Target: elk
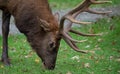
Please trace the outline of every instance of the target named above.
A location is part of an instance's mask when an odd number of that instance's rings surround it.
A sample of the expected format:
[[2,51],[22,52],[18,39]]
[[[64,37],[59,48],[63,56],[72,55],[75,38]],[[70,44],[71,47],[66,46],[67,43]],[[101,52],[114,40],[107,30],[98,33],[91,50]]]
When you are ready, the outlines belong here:
[[[91,22],[84,22],[76,20],[74,19],[82,12],[87,12],[95,14],[105,14],[111,12],[109,11],[105,12],[101,12],[93,11],[89,9],[90,5],[95,4],[99,4],[111,2],[112,1],[103,1],[91,0],[87,0],[83,1],[83,3],[79,5],[78,6],[67,13],[60,19],[60,23],[59,24],[55,17],[54,15],[53,15],[49,5],[48,0],[0,0],[0,8],[2,11],[2,28],[3,44],[2,55],[1,60],[4,64],[9,66],[10,64],[10,62],[8,54],[8,41],[9,27],[11,14],[14,18],[17,29],[26,36],[27,40],[33,49],[40,58],[41,58],[42,62],[46,69],[53,70],[55,67],[56,60],[59,47],[61,39],[62,39],[74,50],[78,52],[85,53],[89,52],[90,51],[81,50],[77,47],[76,43],[82,42],[72,38],[69,33],[70,32],[74,33],[81,36],[97,36],[100,34],[86,34],[73,30],[71,26],[72,26],[72,23],[83,24],[91,24]],[[69,20],[69,23],[68,23],[66,28],[65,29],[64,24],[65,20]]]

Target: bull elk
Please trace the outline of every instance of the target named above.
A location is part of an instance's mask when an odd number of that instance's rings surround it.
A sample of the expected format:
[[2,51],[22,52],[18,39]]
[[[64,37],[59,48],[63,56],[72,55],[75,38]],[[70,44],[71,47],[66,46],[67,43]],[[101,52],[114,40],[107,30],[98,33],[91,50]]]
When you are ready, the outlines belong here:
[[[81,36],[96,36],[100,34],[86,34],[76,31],[71,28],[72,24],[72,23],[83,24],[89,24],[92,22],[84,22],[76,20],[74,19],[82,12],[87,12],[95,14],[105,14],[110,12],[111,11],[103,12],[99,12],[90,10],[89,8],[91,4],[98,4],[112,2],[110,1],[106,1],[88,0],[84,0],[84,2],[73,9],[66,14],[61,18],[60,23],[58,23],[58,22],[52,13],[48,3],[48,0],[0,0],[0,8],[2,11],[2,29],[3,43],[2,56],[1,61],[6,65],[10,65],[10,62],[8,54],[8,41],[9,27],[11,14],[14,17],[16,26],[20,32],[24,34],[26,37],[31,46],[37,54],[41,59],[46,69],[50,69],[50,70],[54,69],[56,61],[58,51],[61,39],[65,40],[66,43],[73,49],[78,52],[85,53],[89,52],[90,51],[80,50],[76,45],[76,43],[82,42],[72,38],[69,33],[70,32],[74,33]],[[64,27],[64,24],[65,20],[69,20],[69,23],[67,24],[67,28]]]

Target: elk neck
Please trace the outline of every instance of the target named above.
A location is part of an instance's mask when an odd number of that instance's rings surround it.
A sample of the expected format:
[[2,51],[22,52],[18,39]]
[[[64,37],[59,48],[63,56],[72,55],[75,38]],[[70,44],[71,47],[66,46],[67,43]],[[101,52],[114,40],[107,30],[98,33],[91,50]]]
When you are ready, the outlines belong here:
[[20,31],[21,32],[25,34],[25,33],[35,31],[37,28],[37,30],[42,28],[37,27],[41,24],[39,24],[39,19],[45,20],[45,21],[49,23],[50,26],[48,27],[52,30],[50,31],[57,31],[58,29],[58,23],[53,15],[48,3],[48,0],[21,0],[17,1],[13,0],[11,0],[8,2],[8,6],[7,4],[6,8],[13,16],[15,20],[15,23],[17,27]]

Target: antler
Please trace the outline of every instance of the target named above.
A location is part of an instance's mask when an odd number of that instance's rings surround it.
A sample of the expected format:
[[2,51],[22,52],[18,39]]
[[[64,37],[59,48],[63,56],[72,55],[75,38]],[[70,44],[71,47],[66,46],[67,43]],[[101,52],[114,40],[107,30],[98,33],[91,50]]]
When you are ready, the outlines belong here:
[[[87,24],[91,24],[91,22],[84,22],[76,20],[74,19],[82,12],[87,12],[95,14],[106,14],[112,11],[102,12],[101,12],[90,10],[90,8],[89,8],[91,4],[98,4],[107,3],[111,3],[111,1],[102,1],[90,0],[86,0],[81,4],[77,6],[77,7],[70,11],[61,18],[60,23],[60,27],[59,31],[62,36],[62,37],[69,46],[73,49],[78,52],[85,53],[87,53],[89,51],[81,50],[76,46],[76,43],[81,42],[81,41],[76,40],[71,37],[68,33],[69,32],[75,33],[75,34],[83,36],[98,36],[101,34],[86,34],[76,31],[72,29],[71,30],[72,23],[81,24],[86,25]],[[64,24],[65,20],[69,20],[69,23],[67,24],[67,28],[64,29]]]

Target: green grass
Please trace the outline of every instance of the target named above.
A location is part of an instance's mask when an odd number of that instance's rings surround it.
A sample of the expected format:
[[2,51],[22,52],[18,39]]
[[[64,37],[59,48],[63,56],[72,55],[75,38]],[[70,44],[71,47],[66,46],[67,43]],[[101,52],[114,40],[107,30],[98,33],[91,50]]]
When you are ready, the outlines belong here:
[[[84,0],[49,0],[51,6],[53,9],[68,9],[68,8],[73,8]],[[110,5],[120,5],[120,0],[109,0],[109,1],[112,1],[112,3],[108,3],[108,4],[107,3],[104,5],[104,4],[100,4],[100,5],[94,5],[98,7],[98,6],[101,6],[104,7],[104,6],[110,6]],[[102,1],[102,0],[101,1]],[[107,4],[107,5],[106,5]]]
[[[100,20],[92,25],[88,26],[83,26],[79,28],[73,28],[82,32],[91,33],[100,33],[104,34],[102,36],[92,37],[79,37],[74,35],[73,33],[72,37],[81,40],[86,40],[87,38],[87,41],[79,44],[78,45],[80,48],[81,49],[90,51],[90,53],[86,54],[82,54],[74,51],[63,41],[61,41],[61,44],[58,55],[57,62],[55,70],[51,71],[45,70],[42,68],[41,61],[38,61],[39,59],[35,53],[34,53],[29,45],[26,40],[25,36],[23,35],[10,35],[9,38],[9,55],[11,59],[12,66],[11,67],[7,67],[0,63],[0,74],[40,74],[119,74],[120,72],[120,38],[120,18],[119,16],[117,17],[112,17],[112,19],[104,19]],[[2,48],[2,39],[0,35],[0,51]],[[76,58],[72,59],[73,57],[78,57]],[[110,27],[112,28],[110,31]],[[1,55],[1,50],[0,53]]]
[[[78,44],[79,48],[84,50],[88,50],[91,52],[87,54],[82,54],[74,51],[63,41],[61,41],[61,47],[60,45],[58,56],[55,70],[51,71],[46,70],[42,68],[41,60],[37,57],[37,55],[33,52],[31,48],[27,42],[25,36],[23,35],[10,35],[9,38],[9,55],[11,59],[12,66],[11,67],[7,67],[3,65],[4,64],[0,62],[0,74],[119,74],[120,72],[120,38],[120,18],[119,16],[115,17],[112,17],[112,19],[104,19],[100,20],[92,25],[88,26],[84,26],[77,28],[73,28],[82,32],[89,33],[103,33],[103,35],[102,36],[92,37],[79,37],[72,34],[72,37],[81,40],[87,40],[86,42]],[[82,1],[82,0],[59,0],[49,0],[51,5],[53,9],[63,9],[72,8]],[[120,0],[111,0],[114,2],[111,4],[107,4],[110,5],[118,5],[120,4]],[[0,35],[0,54],[1,56],[2,44],[2,38]],[[78,58],[73,59],[71,58],[76,57]],[[112,30],[109,29],[112,28]]]

